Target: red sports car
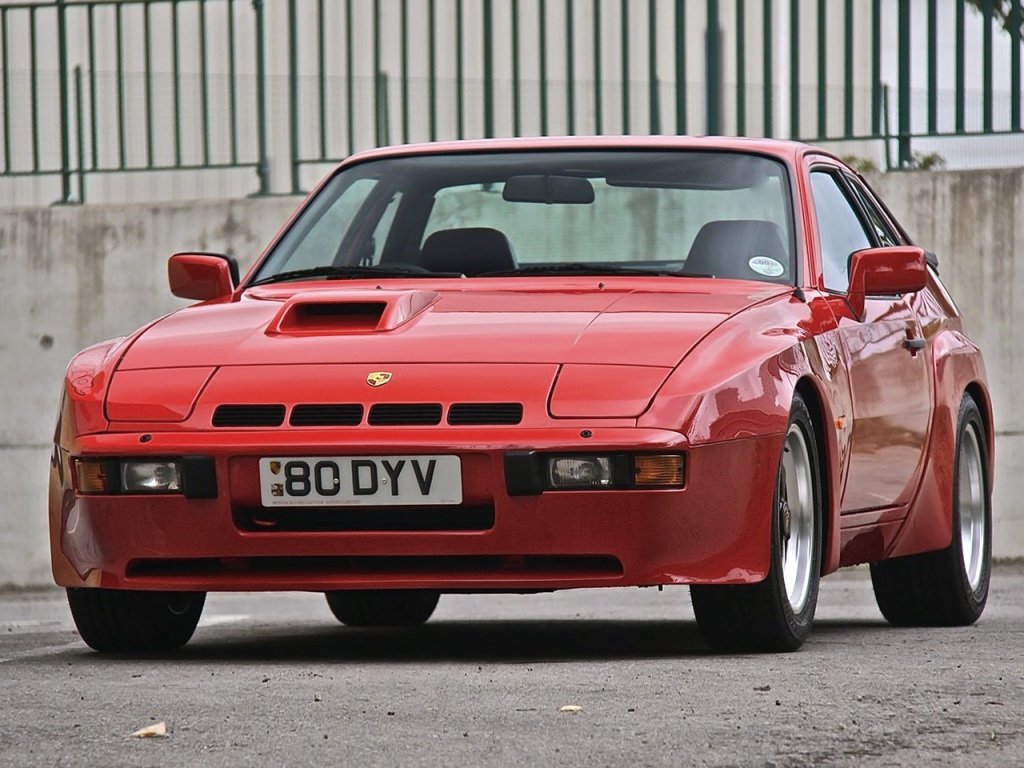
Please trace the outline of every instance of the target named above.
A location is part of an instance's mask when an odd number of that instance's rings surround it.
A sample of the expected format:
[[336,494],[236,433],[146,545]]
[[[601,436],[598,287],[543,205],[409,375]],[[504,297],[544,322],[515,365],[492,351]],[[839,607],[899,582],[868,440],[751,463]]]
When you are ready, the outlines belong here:
[[444,592],[534,592],[583,587],[689,585],[699,630],[716,649],[791,650],[811,631],[820,577],[848,564],[868,563],[881,613],[894,624],[957,625],[975,622],[986,603],[990,576],[993,421],[983,362],[937,272],[934,257],[916,246],[863,180],[829,153],[803,144],[762,140],[632,137],[480,141],[386,148],[350,157],[322,182],[243,279],[228,256],[177,253],[168,262],[171,292],[199,302],[77,355],[68,368],[52,456],[49,512],[53,568],[84,641],[101,652],[181,647],[193,634],[208,591],[321,590],[338,620],[352,626],[416,625],[427,620]]

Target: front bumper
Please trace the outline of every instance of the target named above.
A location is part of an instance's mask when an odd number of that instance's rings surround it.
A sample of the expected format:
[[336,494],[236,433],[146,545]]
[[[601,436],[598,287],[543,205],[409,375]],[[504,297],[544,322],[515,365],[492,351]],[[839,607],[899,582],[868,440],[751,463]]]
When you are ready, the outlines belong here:
[[[772,497],[783,435],[774,435],[687,448],[678,432],[610,426],[596,430],[583,442],[578,429],[453,430],[435,429],[375,430],[371,444],[366,437],[321,430],[186,432],[153,433],[144,444],[139,433],[108,433],[77,438],[75,444],[55,451],[51,467],[50,506],[51,551],[55,581],[62,586],[158,590],[244,591],[256,590],[435,589],[446,591],[536,591],[581,587],[708,583],[748,583],[763,580],[768,568]],[[465,510],[493,510],[493,521],[467,529],[441,522],[431,530],[373,530],[373,510],[362,510],[361,530],[291,529],[260,525],[259,457],[325,455],[458,454],[462,460]],[[509,496],[504,475],[504,454],[524,450],[551,451],[686,451],[686,485],[680,489],[569,491]],[[198,454],[214,458],[218,492],[214,499],[187,499],[181,496],[77,496],[71,484],[71,456],[161,456]],[[274,509],[274,519],[287,519],[287,510]],[[459,508],[446,508],[444,515],[458,515]]]

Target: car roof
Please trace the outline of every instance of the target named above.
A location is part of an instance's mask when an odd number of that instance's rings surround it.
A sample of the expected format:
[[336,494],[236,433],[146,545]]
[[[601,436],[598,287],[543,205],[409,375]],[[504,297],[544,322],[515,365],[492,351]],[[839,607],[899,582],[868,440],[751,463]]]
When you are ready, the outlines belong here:
[[451,141],[389,146],[356,153],[342,162],[340,167],[375,159],[419,155],[486,152],[572,150],[651,150],[658,149],[681,150],[708,150],[750,152],[772,156],[789,163],[795,163],[806,154],[822,154],[834,157],[831,153],[801,142],[785,140],[740,137],[643,135],[645,136],[592,136],[528,137]]

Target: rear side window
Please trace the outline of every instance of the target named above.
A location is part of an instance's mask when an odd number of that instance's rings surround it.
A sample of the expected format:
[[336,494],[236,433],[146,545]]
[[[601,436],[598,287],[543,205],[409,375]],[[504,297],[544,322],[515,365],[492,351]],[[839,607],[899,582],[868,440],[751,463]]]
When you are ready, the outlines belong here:
[[831,291],[847,293],[849,285],[848,265],[850,256],[853,252],[872,247],[872,243],[861,221],[834,174],[822,171],[816,171],[811,173],[811,184],[818,230],[825,287]]
[[866,215],[880,246],[896,246],[901,244],[900,240],[872,200],[863,186],[856,178],[848,175],[845,178],[848,185]]

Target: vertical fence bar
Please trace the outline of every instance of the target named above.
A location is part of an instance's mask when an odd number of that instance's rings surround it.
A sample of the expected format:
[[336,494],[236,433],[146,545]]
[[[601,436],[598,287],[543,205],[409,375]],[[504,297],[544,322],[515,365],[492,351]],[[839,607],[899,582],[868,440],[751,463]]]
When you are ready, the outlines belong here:
[[145,2],[143,8],[144,81],[145,95],[144,93],[146,128],[146,158],[147,168],[152,169],[154,165],[154,135],[152,93],[152,66],[150,2]]
[[326,105],[327,99],[326,78],[326,31],[324,0],[317,0],[318,63],[318,81],[319,91],[318,95],[319,131],[319,159],[327,159],[327,126]]
[[82,100],[82,74],[80,65],[75,65],[74,70],[74,84],[76,111],[76,137],[78,165],[78,203],[86,203],[85,173],[84,112]]
[[539,87],[540,111],[540,135],[548,135],[548,104],[547,81],[547,53],[546,0],[539,0],[538,12],[539,34],[539,74],[540,78]]
[[888,85],[882,85],[881,88],[880,106],[882,118],[882,122],[881,126],[884,146],[885,168],[887,172],[893,170],[893,166],[891,150],[891,135],[889,110],[890,98],[889,100],[890,90]]
[[484,135],[487,139],[495,136],[494,121],[494,66],[493,43],[493,9],[492,0],[484,0],[483,9],[483,75],[484,119]]
[[826,24],[827,20],[826,5],[826,0],[818,0],[817,16],[817,138],[824,138],[827,134],[827,103],[826,96],[828,87],[827,78],[827,35]]
[[620,17],[621,23],[621,77],[622,105],[622,128],[623,134],[630,134],[630,92],[629,71],[629,15],[628,0],[622,0]]
[[297,17],[296,0],[288,0],[288,40],[289,108],[290,164],[291,168],[291,194],[300,194],[300,147],[298,129],[299,91],[298,62]]
[[843,136],[847,138],[854,136],[854,23],[853,0],[845,0],[844,7],[844,108]]
[[736,68],[737,72],[736,115],[736,133],[741,136],[746,134],[746,24],[745,26],[746,16],[745,0],[736,0]]
[[984,133],[991,133],[993,128],[993,25],[994,5],[993,0],[983,0],[982,6],[983,14],[982,77],[983,129]]
[[126,121],[124,87],[124,42],[123,33],[122,4],[116,4],[115,9],[115,37],[116,67],[117,103],[118,147],[119,169],[123,169],[127,166],[126,157]]
[[206,20],[206,0],[199,0],[198,10],[199,14],[199,39],[201,110],[202,136],[203,164],[208,166],[210,162],[210,136],[208,77],[207,47],[206,34],[207,27]]
[[464,101],[464,40],[463,33],[464,11],[462,0],[455,0],[456,4],[455,34],[456,40],[456,106],[457,110],[456,121],[456,133],[458,139],[463,139],[465,134]]
[[511,45],[512,69],[512,95],[513,117],[513,136],[520,136],[521,106],[520,47],[519,4],[519,0],[513,0],[512,5],[511,31],[512,37]]
[[658,135],[661,131],[660,124],[660,109],[659,82],[657,70],[657,17],[656,0],[648,0],[648,75],[649,133]]
[[62,183],[61,202],[68,202],[71,197],[71,187],[69,111],[68,65],[67,58],[66,16],[64,0],[57,0],[58,55],[59,77],[61,154],[61,179]]
[[910,0],[899,0],[898,9],[899,14],[898,27],[898,79],[899,83],[898,102],[898,163],[900,168],[908,168],[912,166],[912,158],[910,136],[911,124],[911,57]]
[[722,132],[720,123],[721,115],[721,105],[720,92],[722,87],[720,43],[719,10],[718,0],[707,0],[707,21],[705,55],[706,113],[707,124],[706,129],[707,134],[718,134]]
[[229,112],[230,154],[232,165],[238,165],[238,138],[237,101],[237,79],[235,25],[235,0],[228,0],[227,5],[228,66]]
[[401,121],[402,143],[410,143],[410,131],[409,114],[410,108],[409,85],[409,45],[408,0],[401,0],[400,10],[401,22],[401,52],[400,71],[402,99],[403,100]]
[[7,8],[0,8],[0,64],[3,89],[2,106],[3,133],[4,139],[3,150],[4,164],[3,169],[6,173],[11,171],[11,149],[12,141],[10,125],[10,91],[11,85],[8,43]]
[[1009,24],[1010,28],[1011,48],[1010,96],[1011,100],[1010,111],[1010,128],[1014,131],[1020,131],[1022,127],[1021,118],[1021,65],[1022,23],[1024,19],[1021,0],[1010,0]]
[[259,155],[257,171],[259,179],[259,194],[270,194],[270,185],[269,164],[267,143],[266,104],[265,26],[264,21],[263,0],[251,0],[255,16],[256,84],[258,151]]
[[[354,130],[354,96],[355,80],[353,68],[353,16],[351,0],[346,0],[345,11],[346,15],[345,50],[346,74],[346,116],[347,154],[351,155],[355,151]],[[431,25],[433,23],[433,11],[431,10]],[[433,70],[431,76],[431,85],[433,88]],[[430,47],[433,54],[433,40]],[[431,0],[431,9],[433,8],[433,0]],[[431,100],[433,105],[433,93]],[[433,26],[431,30],[433,37]],[[431,118],[433,122],[433,112]]]
[[799,65],[800,61],[799,30],[799,0],[790,0],[790,28],[789,35],[790,57],[790,91],[789,95],[790,101],[790,138],[798,138],[800,134],[800,78]]
[[574,107],[575,97],[575,81],[574,18],[573,0],[565,0],[566,53],[566,98],[567,120],[567,135],[575,135],[575,111]]
[[386,89],[381,88],[380,78],[382,74],[381,63],[382,32],[380,0],[373,0],[373,71],[372,80],[374,88],[374,146],[380,146],[385,143],[380,140],[383,132],[381,118],[383,113],[380,99],[387,94]]
[[[871,65],[872,93],[871,97],[872,135],[876,137],[882,135],[883,122],[882,117],[884,107],[882,103],[881,58],[881,0],[873,0],[872,5],[871,36]],[[958,1],[957,6],[962,4]]]
[[[179,22],[179,0],[172,0],[172,68],[173,88],[175,165],[180,167],[182,163],[181,118],[180,67]],[[90,104],[94,114],[96,110],[94,99]],[[262,0],[254,0],[254,2],[262,2]]]
[[378,147],[390,143],[389,90],[389,82],[386,73],[379,68],[374,79],[375,127],[376,125],[375,143]]
[[602,114],[603,110],[602,87],[602,68],[601,55],[602,45],[601,0],[592,0],[593,30],[593,82],[595,134],[599,136],[602,132]]
[[97,117],[95,43],[94,12],[94,6],[89,4],[87,12],[88,50],[89,74],[90,131],[91,168],[95,170],[98,166],[98,132]]
[[686,60],[686,45],[685,0],[675,0],[674,16],[675,52],[675,127],[677,135],[685,135],[687,128],[687,105]]
[[937,102],[938,78],[937,55],[937,0],[928,0],[927,37],[927,61],[928,73],[927,114],[928,132],[934,134],[938,132],[937,117]]
[[37,173],[40,169],[39,160],[39,149],[38,102],[37,85],[38,69],[36,35],[36,14],[37,6],[29,8],[29,34],[30,56],[30,94],[31,116],[32,154],[33,161],[32,170]]
[[763,0],[762,13],[763,39],[763,60],[762,64],[764,73],[762,98],[763,104],[763,132],[765,137],[771,137],[773,133],[773,40],[772,34],[773,30],[772,19],[773,19],[772,0]]
[[428,54],[429,98],[429,141],[435,141],[437,136],[436,126],[437,82],[436,55],[436,9],[435,0],[429,0],[428,9]]
[[965,126],[965,7],[966,2],[955,2],[955,9],[955,133],[963,133]]

